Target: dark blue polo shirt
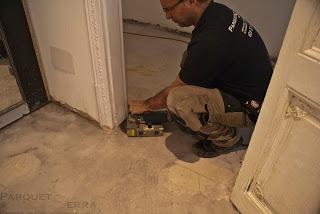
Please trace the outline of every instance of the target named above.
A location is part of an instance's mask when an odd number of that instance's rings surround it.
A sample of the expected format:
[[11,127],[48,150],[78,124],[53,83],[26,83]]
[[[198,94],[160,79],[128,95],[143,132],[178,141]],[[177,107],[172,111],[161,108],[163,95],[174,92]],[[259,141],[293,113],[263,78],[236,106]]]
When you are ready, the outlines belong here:
[[244,102],[248,99],[254,99],[262,103],[270,80],[272,75],[272,68],[267,50],[261,38],[256,30],[238,14],[234,12],[226,6],[218,3],[211,2],[203,14],[192,33],[192,37],[187,49],[187,58],[179,74],[180,79],[187,84],[208,88],[218,88]]

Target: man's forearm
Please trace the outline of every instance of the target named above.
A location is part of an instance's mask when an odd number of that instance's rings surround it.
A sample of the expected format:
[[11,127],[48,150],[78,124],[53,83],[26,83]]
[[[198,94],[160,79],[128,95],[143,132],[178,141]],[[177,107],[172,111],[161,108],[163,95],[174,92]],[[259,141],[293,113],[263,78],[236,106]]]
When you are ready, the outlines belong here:
[[154,96],[146,100],[145,103],[149,109],[154,110],[165,108],[167,107],[166,103],[168,95],[171,89],[175,87],[174,86],[170,86],[166,88],[165,88],[157,94]]
[[171,85],[165,88],[159,92],[159,93],[152,97],[144,101],[142,106],[143,106],[144,111],[156,110],[159,109],[166,108],[167,106],[167,98],[169,94],[170,91],[174,88],[178,86],[185,85],[185,84],[178,76],[175,81],[171,83]]

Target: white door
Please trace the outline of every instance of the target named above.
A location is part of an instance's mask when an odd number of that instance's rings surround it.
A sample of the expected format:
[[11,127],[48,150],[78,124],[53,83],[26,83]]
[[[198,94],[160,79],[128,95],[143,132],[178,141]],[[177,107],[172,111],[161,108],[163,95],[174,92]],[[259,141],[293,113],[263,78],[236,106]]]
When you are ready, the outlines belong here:
[[240,212],[244,214],[270,213],[291,214],[320,214],[320,208],[320,0],[297,0],[274,73],[265,100],[263,107],[249,146],[245,160],[239,174],[231,199]]

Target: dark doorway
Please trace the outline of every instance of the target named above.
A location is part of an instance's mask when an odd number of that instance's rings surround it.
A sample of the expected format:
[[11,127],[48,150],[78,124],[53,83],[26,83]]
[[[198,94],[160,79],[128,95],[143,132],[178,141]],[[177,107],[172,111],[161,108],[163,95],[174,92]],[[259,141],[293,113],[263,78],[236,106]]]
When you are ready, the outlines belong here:
[[[0,119],[1,124],[7,124],[21,117],[25,114],[36,110],[48,103],[48,100],[36,55],[33,44],[28,24],[23,6],[21,0],[5,0],[0,2],[0,22],[1,44],[0,48],[2,61],[4,62],[4,67],[8,62],[8,69],[15,80],[19,91],[20,100],[16,99],[7,109],[1,109],[0,114],[1,118]],[[8,92],[3,99],[9,100],[12,95]],[[8,77],[8,81],[3,83],[0,87],[4,87],[10,81]],[[20,109],[17,114],[18,107]],[[15,114],[11,112],[15,110]],[[11,113],[11,117],[7,115]],[[21,106],[24,109],[21,111]]]

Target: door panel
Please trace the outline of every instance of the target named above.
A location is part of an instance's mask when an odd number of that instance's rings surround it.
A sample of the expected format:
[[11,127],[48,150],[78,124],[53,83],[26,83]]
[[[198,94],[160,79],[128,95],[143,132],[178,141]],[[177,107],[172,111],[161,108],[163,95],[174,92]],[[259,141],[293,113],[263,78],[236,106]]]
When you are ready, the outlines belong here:
[[310,57],[310,59],[320,63],[320,31],[317,29],[320,29],[320,21],[319,17],[320,9],[319,3],[318,5],[312,16],[310,23],[308,27],[307,33],[306,33],[303,46],[301,50],[302,54],[308,57]]
[[237,180],[231,199],[241,213],[315,213],[320,214],[320,109],[320,0],[297,0],[275,70],[254,132],[242,167]]
[[304,98],[289,91],[290,95],[290,103],[286,111],[283,115],[283,120],[277,135],[275,135],[273,146],[270,151],[260,172],[256,174],[248,191],[251,198],[260,202],[269,213],[319,213],[320,187],[320,181],[319,183],[320,171],[319,157],[320,151],[320,129],[319,106],[314,105]]

